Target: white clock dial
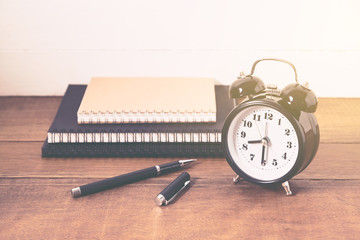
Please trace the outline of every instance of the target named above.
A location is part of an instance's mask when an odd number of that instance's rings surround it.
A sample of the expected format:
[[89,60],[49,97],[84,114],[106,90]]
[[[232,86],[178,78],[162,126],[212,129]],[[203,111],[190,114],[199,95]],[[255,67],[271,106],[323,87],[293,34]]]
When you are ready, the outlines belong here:
[[286,175],[295,165],[299,152],[299,144],[298,137],[294,128],[290,121],[280,112],[270,107],[262,106],[252,106],[244,109],[236,115],[229,127],[229,134],[227,139],[230,153],[235,163],[244,173],[253,178],[263,181],[270,181],[278,179]]

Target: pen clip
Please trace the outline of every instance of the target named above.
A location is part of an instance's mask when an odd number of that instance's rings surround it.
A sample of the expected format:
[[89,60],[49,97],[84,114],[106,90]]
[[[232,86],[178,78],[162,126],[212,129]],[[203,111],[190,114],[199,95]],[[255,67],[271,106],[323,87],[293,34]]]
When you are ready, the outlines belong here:
[[190,182],[190,180],[189,180],[185,182],[183,187],[178,190],[178,192],[177,192],[168,200],[165,199],[165,205],[167,205],[173,201],[180,193],[184,191],[186,187]]

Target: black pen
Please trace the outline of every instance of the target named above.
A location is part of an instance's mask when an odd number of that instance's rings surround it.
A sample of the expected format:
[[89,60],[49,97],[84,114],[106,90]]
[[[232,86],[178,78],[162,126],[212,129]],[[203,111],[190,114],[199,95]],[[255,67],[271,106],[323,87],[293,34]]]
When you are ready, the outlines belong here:
[[181,160],[169,163],[159,165],[140,170],[133,172],[128,173],[118,176],[102,180],[74,188],[71,191],[72,196],[75,198],[87,195],[109,189],[117,187],[123,185],[132,183],[141,180],[157,176],[158,175],[168,173],[177,170],[186,165],[196,161],[196,159],[189,159],[185,160]]
[[190,181],[190,177],[189,173],[185,172],[183,172],[172,182],[164,189],[159,193],[155,199],[155,202],[158,206],[167,205],[170,203],[189,185]]

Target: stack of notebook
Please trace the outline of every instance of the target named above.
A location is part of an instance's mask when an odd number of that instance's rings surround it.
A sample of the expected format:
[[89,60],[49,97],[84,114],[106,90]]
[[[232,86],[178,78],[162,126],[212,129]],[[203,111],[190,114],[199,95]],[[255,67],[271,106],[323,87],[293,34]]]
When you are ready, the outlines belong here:
[[42,149],[42,157],[219,157],[223,156],[223,148],[221,142],[221,132],[223,124],[227,115],[234,107],[233,103],[228,97],[228,86],[214,85],[214,80],[205,78],[93,78],[88,85],[69,85],[50,128]]

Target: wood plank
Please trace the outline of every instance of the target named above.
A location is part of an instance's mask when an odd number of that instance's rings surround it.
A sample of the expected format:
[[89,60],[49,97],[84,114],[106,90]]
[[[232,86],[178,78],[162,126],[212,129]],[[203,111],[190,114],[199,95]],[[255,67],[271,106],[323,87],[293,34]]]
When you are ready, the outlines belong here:
[[[0,159],[1,164],[0,173],[0,177],[18,178],[105,178],[118,175],[151,166],[177,160],[178,159],[160,158],[41,158],[41,149],[42,143],[38,142],[0,142]],[[296,176],[297,179],[360,179],[358,163],[360,156],[360,144],[320,144],[319,150],[314,160],[305,171]],[[218,178],[231,180],[235,175],[224,158],[217,158],[213,159],[205,158],[200,158],[194,166],[187,168],[192,177],[203,178]],[[172,178],[171,176],[166,178]]]
[[320,98],[317,111],[315,114],[318,120],[319,126],[320,128],[321,142],[328,143],[360,143],[360,98]]
[[[0,97],[0,141],[44,141],[48,130],[53,120],[62,97]],[[360,98],[320,98],[318,109],[316,113],[320,128],[321,136],[321,142],[326,143],[360,143],[360,109]]]
[[234,174],[224,158],[211,159],[202,158],[194,165],[186,169],[192,177],[190,188],[174,203],[165,207],[156,207],[153,198],[181,172],[165,175],[73,200],[70,194],[71,188],[94,181],[154,165],[176,160],[165,158],[41,158],[41,146],[61,99],[57,97],[44,98],[0,97],[0,239],[56,239],[77,238],[81,239],[98,238],[120,239],[124,238],[141,239],[212,239],[220,238],[299,239],[328,239],[357,239],[360,232],[360,207],[358,187],[360,183],[358,161],[360,157],[360,144],[357,137],[360,129],[360,99],[320,99],[317,115],[320,125],[322,142],[315,158],[307,169],[290,181],[294,197],[285,197],[283,189],[279,186],[266,188],[243,181],[233,185],[231,180]]
[[162,178],[151,179],[138,183],[76,199],[71,198],[69,190],[78,183],[78,179],[0,179],[0,210],[1,214],[0,235],[2,239],[134,239],[245,239],[249,238],[262,239],[357,239],[360,232],[360,203],[359,180],[348,181],[336,180],[295,180],[291,182],[296,195],[287,198],[281,188],[267,189],[245,182],[233,184],[226,179],[214,179],[210,177],[201,179],[195,178],[190,188],[172,204],[164,207],[157,207],[152,199],[169,183],[168,179]]
[[0,97],[0,141],[44,141],[47,136],[47,132],[52,122],[61,101],[62,97]]

